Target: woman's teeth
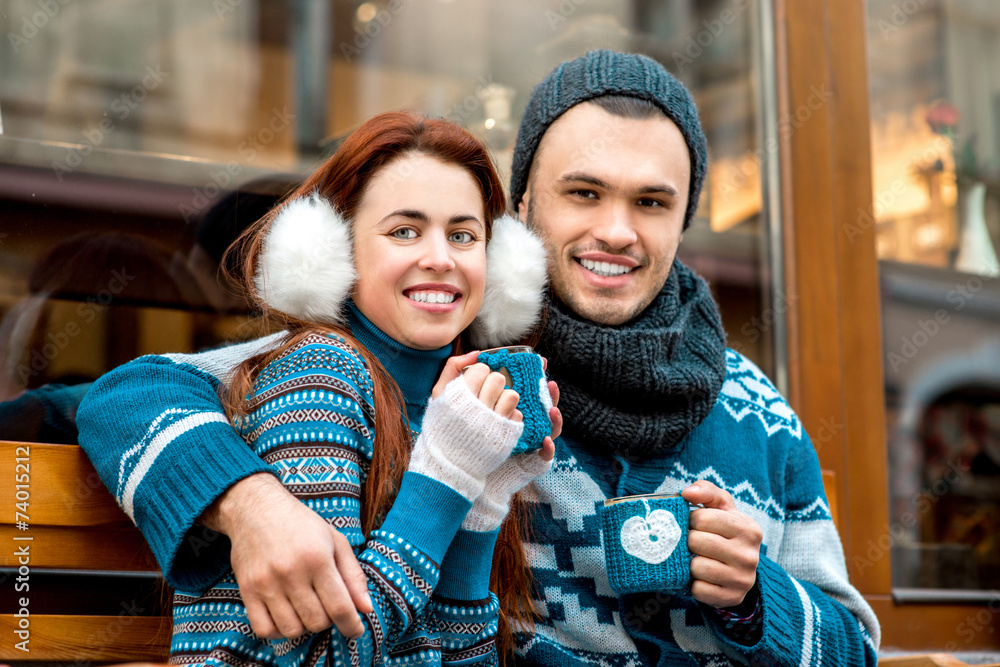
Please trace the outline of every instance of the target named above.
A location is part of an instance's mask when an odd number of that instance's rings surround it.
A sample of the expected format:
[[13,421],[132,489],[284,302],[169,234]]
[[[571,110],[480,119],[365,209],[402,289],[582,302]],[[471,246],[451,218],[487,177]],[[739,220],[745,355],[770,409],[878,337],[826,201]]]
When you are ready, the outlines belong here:
[[409,299],[417,302],[430,303],[438,303],[445,304],[454,302],[457,295],[453,293],[419,291],[421,292],[412,292],[407,295]]
[[598,262],[582,258],[578,261],[588,270],[601,276],[608,277],[620,275],[627,273],[631,270],[629,267],[617,264],[606,262]]

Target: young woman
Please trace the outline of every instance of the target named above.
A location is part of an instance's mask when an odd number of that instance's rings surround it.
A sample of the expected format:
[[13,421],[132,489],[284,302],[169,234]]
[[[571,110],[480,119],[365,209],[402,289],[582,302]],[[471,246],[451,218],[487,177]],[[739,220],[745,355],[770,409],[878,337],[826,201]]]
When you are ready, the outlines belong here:
[[[512,495],[548,468],[554,451],[550,437],[541,451],[507,458],[521,432],[517,395],[471,353],[453,357],[456,347],[469,350],[471,325],[483,306],[484,292],[509,303],[503,285],[486,284],[512,267],[487,273],[487,250],[505,245],[520,254],[534,249],[539,266],[534,294],[518,309],[486,319],[515,323],[502,330],[477,328],[484,343],[512,342],[535,322],[544,280],[544,255],[539,242],[514,220],[502,219],[504,194],[486,151],[470,134],[450,122],[391,112],[366,121],[299,189],[241,238],[248,288],[266,316],[288,332],[277,346],[238,365],[225,388],[226,409],[249,446],[270,466],[286,488],[348,538],[367,576],[373,611],[364,615],[365,635],[349,640],[336,629],[269,641],[254,635],[232,571],[206,591],[176,591],[171,663],[263,665],[496,663],[498,631],[502,653],[510,643],[508,619],[530,620],[530,599],[519,530],[515,521],[500,532]],[[498,553],[505,554],[499,599],[489,591],[492,557],[499,532]],[[550,414],[557,436],[560,419],[555,408]]]

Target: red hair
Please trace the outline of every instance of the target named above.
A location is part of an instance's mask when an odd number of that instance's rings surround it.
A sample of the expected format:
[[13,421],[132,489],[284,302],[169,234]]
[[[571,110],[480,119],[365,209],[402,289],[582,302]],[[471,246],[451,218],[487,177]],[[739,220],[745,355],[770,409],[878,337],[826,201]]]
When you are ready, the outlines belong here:
[[[246,415],[246,401],[257,376],[263,369],[314,330],[326,330],[342,336],[362,355],[372,375],[376,423],[372,462],[362,494],[361,511],[362,530],[367,535],[381,523],[392,504],[408,464],[412,440],[400,389],[379,360],[354,338],[346,327],[303,321],[269,308],[258,296],[253,281],[265,237],[271,223],[288,201],[317,192],[348,220],[352,221],[369,182],[378,170],[406,154],[419,153],[468,170],[478,184],[483,200],[487,241],[492,233],[492,221],[505,212],[505,199],[502,186],[488,151],[472,134],[448,120],[430,118],[407,112],[389,112],[372,117],[352,133],[340,148],[280,204],[242,234],[226,253],[238,252],[244,288],[261,310],[266,324],[286,329],[289,335],[277,349],[241,362],[224,391],[223,400],[229,417]],[[531,599],[531,579],[524,550],[524,505],[519,496],[512,498],[510,517],[502,525],[494,556],[491,586],[501,602],[497,649],[503,663],[513,654],[512,621],[530,628],[536,618]]]

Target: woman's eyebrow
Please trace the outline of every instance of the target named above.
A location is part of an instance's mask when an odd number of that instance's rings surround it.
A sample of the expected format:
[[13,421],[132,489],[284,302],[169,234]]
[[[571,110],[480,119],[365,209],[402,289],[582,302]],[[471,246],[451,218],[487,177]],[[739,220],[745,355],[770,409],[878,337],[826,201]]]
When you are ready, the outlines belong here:
[[449,219],[449,224],[459,224],[465,222],[471,221],[476,222],[482,224],[482,223],[479,217],[471,214],[461,214],[453,216]]
[[390,213],[382,218],[379,222],[381,223],[390,218],[398,216],[425,222],[429,221],[428,216],[423,211],[411,209],[400,209]]

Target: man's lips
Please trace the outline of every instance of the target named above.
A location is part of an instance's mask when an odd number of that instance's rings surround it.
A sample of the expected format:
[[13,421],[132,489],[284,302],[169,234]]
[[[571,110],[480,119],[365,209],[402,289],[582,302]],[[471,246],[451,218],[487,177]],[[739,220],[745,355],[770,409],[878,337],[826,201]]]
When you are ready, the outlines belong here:
[[583,253],[573,258],[576,262],[589,272],[604,278],[613,278],[627,274],[639,267],[640,263],[630,257],[596,252]]

